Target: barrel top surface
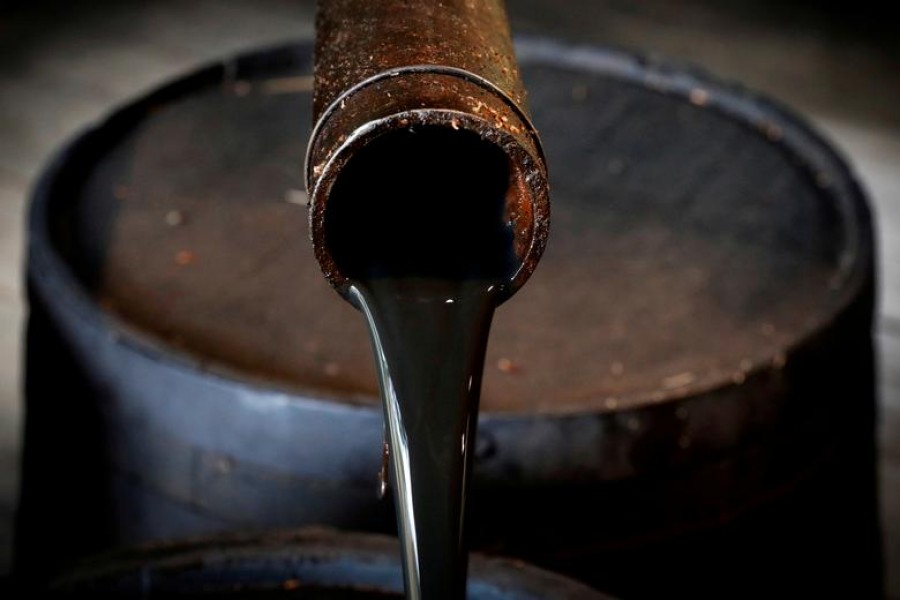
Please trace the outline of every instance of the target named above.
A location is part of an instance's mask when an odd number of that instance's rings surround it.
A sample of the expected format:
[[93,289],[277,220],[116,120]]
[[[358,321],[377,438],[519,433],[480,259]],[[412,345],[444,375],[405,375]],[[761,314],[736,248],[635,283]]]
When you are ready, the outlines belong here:
[[[873,244],[864,199],[840,159],[793,117],[763,100],[705,77],[609,50],[570,49],[533,41],[520,46],[520,62],[534,118],[545,144],[552,187],[552,235],[545,256],[528,285],[498,310],[489,344],[481,405],[487,413],[565,413],[655,402],[741,382],[754,370],[781,368],[798,342],[826,326],[857,297],[870,274]],[[71,146],[40,189],[31,245],[46,243],[122,333],[183,359],[182,364],[224,373],[227,377],[355,404],[377,404],[377,383],[363,318],[331,289],[319,269],[310,244],[301,167],[311,126],[312,58],[309,44],[255,54],[212,68],[122,110]]]

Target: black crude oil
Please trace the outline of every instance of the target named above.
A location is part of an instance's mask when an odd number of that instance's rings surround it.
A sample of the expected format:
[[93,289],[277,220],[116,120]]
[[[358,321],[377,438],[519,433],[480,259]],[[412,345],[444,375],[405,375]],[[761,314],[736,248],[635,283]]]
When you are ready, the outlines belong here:
[[390,451],[390,478],[397,515],[408,599],[457,600],[465,597],[467,554],[465,543],[465,506],[471,471],[482,373],[491,320],[497,304],[518,264],[514,254],[512,230],[506,214],[506,197],[510,175],[508,159],[500,149],[469,132],[426,127],[387,134],[360,151],[347,166],[330,195],[326,236],[336,262],[351,280],[350,298],[365,315],[377,364]]

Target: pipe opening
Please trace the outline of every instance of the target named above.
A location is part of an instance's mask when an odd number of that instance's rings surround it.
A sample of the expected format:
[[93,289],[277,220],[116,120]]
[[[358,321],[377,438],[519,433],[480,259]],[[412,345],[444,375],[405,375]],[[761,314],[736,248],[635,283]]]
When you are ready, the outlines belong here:
[[508,282],[521,265],[514,242],[515,205],[521,196],[520,179],[510,166],[510,159],[501,148],[471,131],[438,126],[417,125],[388,132],[373,140],[353,155],[333,184],[325,209],[325,240],[335,264],[349,280],[367,277],[416,277],[446,279],[487,279]]

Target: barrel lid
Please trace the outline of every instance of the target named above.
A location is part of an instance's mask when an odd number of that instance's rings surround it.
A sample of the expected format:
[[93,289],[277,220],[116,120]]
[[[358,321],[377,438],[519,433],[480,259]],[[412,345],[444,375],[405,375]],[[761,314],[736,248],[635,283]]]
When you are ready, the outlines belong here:
[[[805,125],[768,101],[700,74],[615,51],[576,49],[532,41],[519,46],[521,68],[551,170],[553,223],[548,251],[527,287],[498,310],[488,350],[482,404],[486,413],[520,414],[618,410],[742,384],[753,372],[781,369],[797,345],[828,326],[858,298],[871,278],[872,242],[868,212],[863,197],[843,162]],[[261,52],[205,69],[119,110],[73,145],[48,174],[37,195],[32,220],[32,260],[41,247],[68,270],[120,332],[201,368],[255,384],[308,392],[340,402],[376,405],[377,383],[362,317],[335,295],[320,272],[309,243],[302,162],[310,130],[312,53],[309,44]],[[33,277],[53,276],[31,263]]]

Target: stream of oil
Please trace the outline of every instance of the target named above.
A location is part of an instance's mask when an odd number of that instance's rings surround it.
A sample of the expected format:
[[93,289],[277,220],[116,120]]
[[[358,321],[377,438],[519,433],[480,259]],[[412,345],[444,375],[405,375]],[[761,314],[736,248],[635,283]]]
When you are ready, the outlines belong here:
[[496,284],[480,281],[376,280],[354,285],[351,292],[366,316],[376,358],[389,435],[392,480],[402,546],[408,598],[431,600],[464,598],[467,558],[464,535],[465,503],[475,437],[482,372],[490,324],[496,301]]
[[485,352],[493,312],[517,265],[506,202],[510,180],[509,159],[500,149],[470,132],[421,127],[387,134],[362,149],[346,167],[329,198],[326,238],[334,259],[351,280],[350,298],[365,315],[377,364],[390,450],[390,475],[402,549],[407,598],[414,600],[459,600],[465,597],[467,558],[464,521]]

